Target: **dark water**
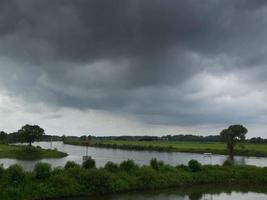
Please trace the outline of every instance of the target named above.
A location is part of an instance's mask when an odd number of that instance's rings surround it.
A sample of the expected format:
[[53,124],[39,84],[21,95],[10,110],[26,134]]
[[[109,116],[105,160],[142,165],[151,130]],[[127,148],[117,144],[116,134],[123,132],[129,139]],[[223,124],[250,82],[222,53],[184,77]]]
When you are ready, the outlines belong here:
[[147,192],[131,193],[112,195],[105,195],[92,197],[76,198],[71,198],[67,200],[267,200],[267,188],[262,186],[255,188],[231,188],[226,186],[222,186],[218,187],[219,186],[197,186],[189,188],[179,189],[174,189],[155,192]]
[[[183,164],[187,164],[190,159],[195,159],[204,164],[222,164],[228,157],[221,155],[214,155],[210,158],[208,157],[204,157],[203,154],[191,153],[167,152],[145,151],[133,151],[114,149],[107,149],[103,148],[89,147],[89,154],[92,158],[96,160],[97,166],[103,166],[107,161],[111,161],[119,163],[124,160],[130,159],[134,160],[137,164],[148,164],[152,158],[156,158],[165,162],[172,165]],[[82,163],[82,156],[86,154],[86,150],[85,147],[69,145],[66,145],[61,142],[37,142],[39,143],[34,143],[34,145],[49,149],[50,148],[56,148],[61,151],[66,152],[70,155],[66,157],[58,159],[44,159],[37,161],[28,161],[12,159],[0,159],[0,163],[3,163],[4,167],[17,163],[23,166],[27,170],[31,170],[36,163],[40,161],[50,163],[53,167],[60,166],[64,166],[66,162],[70,160],[74,161],[78,163]],[[234,161],[238,164],[245,164],[261,166],[267,166],[267,158],[245,157],[237,156]]]

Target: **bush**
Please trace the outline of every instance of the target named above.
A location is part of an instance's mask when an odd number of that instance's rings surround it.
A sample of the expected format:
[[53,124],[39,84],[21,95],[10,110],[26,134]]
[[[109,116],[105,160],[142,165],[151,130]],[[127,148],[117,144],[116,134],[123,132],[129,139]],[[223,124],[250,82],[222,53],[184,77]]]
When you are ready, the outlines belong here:
[[104,167],[107,171],[112,172],[118,172],[119,171],[119,167],[118,164],[111,162],[107,162]]
[[233,162],[227,159],[227,160],[224,161],[223,166],[232,166],[233,164]]
[[15,184],[17,184],[22,183],[25,179],[25,173],[23,169],[20,165],[14,164],[16,165],[11,165],[6,171],[7,178],[8,182]]
[[65,164],[64,168],[66,169],[79,168],[81,168],[79,167],[81,166],[73,161],[69,161]]
[[201,170],[202,166],[201,165],[197,160],[190,160],[188,163],[188,165],[192,172],[202,171]]
[[131,171],[138,168],[138,167],[134,162],[133,160],[129,160],[121,162],[120,167],[121,169],[127,171]]
[[25,146],[23,150],[27,153],[32,153],[37,151],[37,148],[33,146],[28,145],[26,146]]
[[59,175],[63,173],[64,171],[62,167],[56,167],[56,169],[55,167],[51,173],[52,176],[57,175]]
[[87,160],[83,162],[82,166],[83,168],[88,169],[96,168],[95,160],[91,158],[87,159]]
[[38,179],[44,179],[48,178],[51,174],[51,165],[47,163],[37,163],[34,168],[35,177]]
[[158,161],[156,160],[158,159],[154,158],[150,161],[150,165],[153,169],[158,170],[162,167],[164,166],[164,165],[163,161]]
[[1,163],[0,168],[0,179],[1,179],[4,173],[3,163],[2,165]]

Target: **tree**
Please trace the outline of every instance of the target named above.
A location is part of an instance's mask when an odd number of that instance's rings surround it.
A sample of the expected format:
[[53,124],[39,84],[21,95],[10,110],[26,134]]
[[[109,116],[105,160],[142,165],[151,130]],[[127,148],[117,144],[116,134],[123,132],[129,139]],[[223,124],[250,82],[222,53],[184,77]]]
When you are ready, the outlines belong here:
[[45,134],[44,129],[41,128],[37,125],[30,125],[26,124],[28,125],[23,126],[18,132],[19,137],[21,142],[27,142],[31,147],[31,145],[35,140],[39,139]]
[[237,143],[240,142],[244,142],[246,137],[247,136],[245,136],[248,131],[244,126],[240,125],[232,125],[227,128],[229,129],[225,129],[221,131],[220,136],[222,140],[222,141],[226,142],[230,157],[231,158],[233,158],[234,154],[234,149]]
[[7,142],[8,136],[8,134],[3,131],[1,131],[0,134],[0,144],[2,142],[3,143]]

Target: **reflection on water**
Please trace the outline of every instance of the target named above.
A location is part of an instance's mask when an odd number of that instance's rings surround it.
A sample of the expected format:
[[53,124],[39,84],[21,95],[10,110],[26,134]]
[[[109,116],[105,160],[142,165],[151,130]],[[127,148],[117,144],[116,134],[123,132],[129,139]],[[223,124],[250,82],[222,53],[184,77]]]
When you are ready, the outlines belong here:
[[[208,157],[204,157],[203,154],[190,153],[168,152],[143,151],[112,149],[89,147],[89,153],[96,161],[97,166],[103,166],[107,161],[111,161],[119,163],[124,160],[130,159],[134,160],[137,164],[148,164],[152,158],[156,158],[165,162],[172,165],[183,164],[187,164],[189,160],[193,159],[197,160],[203,164],[221,164],[228,158],[223,155],[214,155],[210,158]],[[82,162],[82,156],[85,155],[86,150],[85,147],[80,146],[66,145],[61,142],[42,142],[35,142],[34,145],[49,149],[50,148],[56,148],[61,151],[66,152],[70,155],[66,157],[58,159],[46,159],[38,160],[41,161],[50,163],[53,167],[60,166],[64,166],[67,161],[70,160],[80,163]],[[239,164],[245,164],[261,166],[267,166],[267,158],[246,157],[236,156],[234,161]],[[33,169],[33,167],[38,161],[31,161],[27,161],[12,159],[0,159],[0,163],[3,163],[5,167],[17,163],[22,165],[25,169],[29,170]]]
[[190,188],[165,190],[160,192],[147,192],[133,193],[113,195],[97,196],[93,197],[75,198],[71,198],[67,200],[267,200],[267,191],[266,187],[261,186],[256,188],[239,188],[221,187],[223,186],[216,187],[207,185],[209,186],[195,186]]

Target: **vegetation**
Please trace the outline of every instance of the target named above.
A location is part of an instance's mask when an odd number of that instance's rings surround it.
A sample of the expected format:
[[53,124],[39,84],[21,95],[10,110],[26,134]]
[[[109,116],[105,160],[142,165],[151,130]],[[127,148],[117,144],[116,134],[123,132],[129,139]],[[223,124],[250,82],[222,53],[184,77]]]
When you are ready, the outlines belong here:
[[36,140],[41,138],[45,133],[44,129],[43,129],[37,125],[28,125],[28,124],[24,126],[18,131],[18,136],[20,140],[20,142],[26,142],[31,146],[32,143]]
[[248,131],[244,126],[240,125],[232,125],[227,129],[225,129],[221,131],[220,135],[223,141],[227,144],[227,148],[229,152],[229,155],[232,159],[234,155],[234,149],[237,143],[243,143],[245,140],[245,136]]
[[[119,149],[136,150],[151,150],[155,151],[178,152],[204,153],[211,152],[209,153],[217,154],[228,155],[228,151],[225,143],[221,142],[190,142],[182,141],[184,142],[174,141],[130,141],[110,140],[96,141],[91,142],[91,146],[98,147]],[[257,144],[243,143],[243,147],[239,146],[236,146],[235,151],[235,155],[251,156],[262,157],[267,157],[267,144]],[[85,141],[67,141],[67,140],[63,143],[74,145],[85,145]]]
[[43,149],[39,147],[28,146],[18,145],[12,145],[0,144],[0,158],[11,158],[27,160],[35,160],[43,158],[59,158],[67,156],[69,154],[55,150],[51,150]]
[[106,164],[104,168],[85,168],[85,165],[80,166],[76,164],[77,167],[68,167],[51,169],[50,164],[38,163],[33,172],[26,172],[18,165],[11,166],[7,169],[0,168],[3,172],[0,178],[0,199],[10,200],[25,199],[63,198],[73,196],[85,196],[97,194],[105,194],[129,191],[146,190],[154,190],[175,187],[184,187],[202,184],[221,184],[234,186],[247,185],[267,185],[267,168],[251,166],[239,166],[229,165],[223,166],[201,165],[196,161],[190,161],[188,166],[181,165],[177,166],[173,166],[167,165],[154,159],[149,166],[139,166],[130,160],[122,162],[120,165],[110,162]]

